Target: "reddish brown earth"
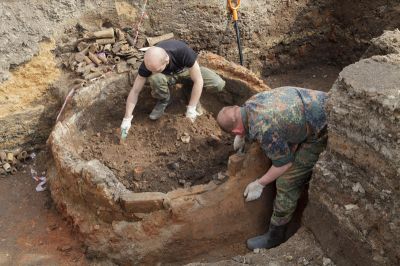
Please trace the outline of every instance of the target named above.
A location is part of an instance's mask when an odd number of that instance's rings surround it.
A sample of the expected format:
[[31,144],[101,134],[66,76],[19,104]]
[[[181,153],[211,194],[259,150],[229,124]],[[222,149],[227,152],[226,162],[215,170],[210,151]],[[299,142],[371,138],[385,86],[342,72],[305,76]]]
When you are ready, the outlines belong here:
[[41,172],[46,169],[45,164],[39,161],[35,161],[35,167],[32,161],[23,167],[16,175],[10,175],[0,179],[0,265],[88,265],[84,253],[84,249],[78,240],[76,240],[70,226],[61,217],[54,208],[48,191],[40,192],[36,192],[35,188],[38,183],[30,177],[30,166]]
[[[152,121],[147,117],[153,105],[139,101],[138,105],[147,105],[147,109],[143,108],[134,111],[135,117],[125,145],[120,145],[118,130],[123,109],[119,112],[95,111],[96,121],[94,128],[86,131],[82,155],[85,160],[97,159],[113,170],[121,182],[128,188],[136,192],[151,191],[167,192],[179,187],[206,183],[212,179],[213,175],[225,170],[227,159],[232,150],[232,138],[220,130],[211,112],[207,112],[198,118],[194,124],[190,123],[184,116],[186,102],[181,95],[175,95],[172,103],[168,108],[165,115],[159,121]],[[267,84],[273,88],[290,85],[325,91],[329,91],[340,70],[336,66],[320,65],[300,69],[287,71],[284,73],[272,75],[265,78]],[[209,102],[213,97],[207,97],[202,100],[204,105],[215,111],[221,107],[215,101]],[[181,138],[185,134],[190,135],[190,143],[183,143]]]
[[[147,110],[135,110],[135,116],[128,137],[123,145],[119,144],[119,136],[118,129],[120,125],[120,115],[116,116],[109,112],[97,112],[95,128],[86,130],[82,155],[85,160],[97,159],[113,170],[121,182],[128,188],[136,192],[151,191],[167,192],[179,187],[208,183],[217,173],[225,171],[229,155],[233,152],[232,145],[232,137],[220,130],[212,113],[206,111],[192,123],[184,116],[185,110],[185,102],[182,98],[176,97],[171,105],[167,109],[166,114],[157,121],[149,120]],[[188,143],[184,142],[185,138],[190,138]]]
[[[15,175],[0,179],[0,212],[1,216],[0,223],[0,265],[88,265],[84,255],[84,251],[67,222],[63,220],[53,207],[48,192],[39,193],[35,191],[36,182],[31,178],[28,166]],[[186,131],[190,134],[194,129],[195,125],[190,125],[183,116],[185,110],[184,103],[178,103],[176,107],[170,106],[167,110],[167,114],[158,121],[154,122],[149,120],[147,115],[151,110],[153,102],[145,112],[135,112],[135,116],[126,147],[114,144],[111,140],[115,135],[113,131],[119,127],[120,118],[112,120],[108,112],[103,112],[103,120],[99,121],[99,125],[106,125],[105,130],[99,127],[91,133],[90,145],[100,139],[104,141],[104,145],[110,149],[120,150],[126,153],[147,145],[145,141],[140,142],[135,138],[146,138],[152,135],[152,129],[158,128],[160,136],[168,128],[172,128],[180,123],[179,133]],[[331,87],[339,69],[328,66],[315,66],[309,69],[291,70],[283,74],[277,74],[266,77],[266,82],[273,88],[290,84],[314,89],[323,88],[327,90]],[[199,145],[206,142],[208,129],[202,126],[207,124],[207,115],[203,115],[198,121],[204,135],[196,134],[192,137],[202,136],[203,142],[193,141]],[[227,141],[226,136],[222,134],[220,145],[231,151],[231,141]],[[186,151],[182,147],[188,148],[190,144],[184,144],[180,141],[181,150],[170,145],[170,150]],[[262,254],[254,254],[258,260],[268,263],[268,259]],[[44,159],[36,163],[40,171],[45,170]],[[143,137],[144,131],[139,134],[139,128],[143,129],[145,124],[148,129],[147,134]],[[177,141],[178,130],[175,135],[171,136],[174,145]],[[210,126],[217,126],[211,118],[208,122]],[[149,150],[140,148],[143,152],[142,157],[145,163],[144,155]],[[213,151],[215,147],[208,147],[207,151]],[[98,132],[106,137],[97,137]],[[213,129],[214,134],[218,136],[217,130]],[[177,124],[171,125],[169,119]],[[175,154],[171,154],[175,158],[180,158]],[[123,114],[122,108],[117,113]],[[171,172],[168,167],[165,173]],[[203,100],[203,105],[207,105],[207,102]],[[143,146],[133,146],[135,143]],[[156,180],[161,182],[161,177]],[[212,175],[211,171],[204,167]],[[174,187],[177,184],[172,181]],[[165,186],[168,190],[172,188]],[[208,110],[213,110],[209,106]],[[160,145],[164,149],[164,144]],[[126,179],[125,183],[130,183]],[[110,124],[105,123],[107,120]]]

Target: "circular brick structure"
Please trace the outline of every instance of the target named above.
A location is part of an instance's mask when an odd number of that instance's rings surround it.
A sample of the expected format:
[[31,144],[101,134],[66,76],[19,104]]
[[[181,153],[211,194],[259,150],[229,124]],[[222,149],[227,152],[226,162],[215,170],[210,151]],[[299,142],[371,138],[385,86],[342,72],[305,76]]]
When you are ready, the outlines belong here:
[[[268,162],[256,145],[252,146],[244,156],[232,155],[229,159],[226,180],[173,190],[166,193],[156,192],[146,192],[136,193],[127,189],[117,178],[113,172],[98,160],[85,160],[81,157],[83,134],[87,121],[89,107],[99,101],[124,101],[130,88],[127,77],[120,75],[110,77],[82,89],[75,95],[72,105],[61,122],[57,124],[51,134],[49,141],[55,164],[49,169],[49,182],[52,196],[59,210],[70,220],[82,240],[88,248],[86,253],[90,256],[107,258],[119,264],[144,264],[188,262],[201,258],[205,253],[209,257],[220,257],[224,255],[231,255],[244,247],[241,243],[249,236],[258,233],[264,229],[268,210],[265,206],[269,193],[265,193],[263,200],[244,205],[242,194],[246,184],[267,170]],[[199,58],[200,64],[216,71],[226,82],[226,94],[216,99],[221,105],[207,110],[215,115],[221,106],[229,104],[240,104],[257,91],[270,90],[265,84],[247,69],[229,62],[218,56],[210,53],[202,53]]]

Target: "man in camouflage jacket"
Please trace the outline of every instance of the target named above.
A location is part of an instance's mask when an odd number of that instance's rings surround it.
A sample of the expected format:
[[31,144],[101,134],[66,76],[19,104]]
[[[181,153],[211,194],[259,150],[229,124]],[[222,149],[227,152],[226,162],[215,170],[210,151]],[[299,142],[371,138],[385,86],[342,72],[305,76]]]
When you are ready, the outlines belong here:
[[243,193],[247,201],[258,199],[261,195],[264,187],[275,180],[277,193],[274,202],[274,207],[268,232],[260,236],[254,237],[247,240],[248,249],[265,248],[272,248],[284,242],[287,224],[291,219],[296,208],[298,200],[304,188],[305,184],[309,181],[313,167],[317,161],[320,153],[325,149],[327,141],[325,103],[327,99],[327,94],[323,92],[293,87],[282,87],[269,91],[261,92],[251,97],[242,107],[236,106],[225,107],[218,113],[217,122],[224,131],[236,134],[234,146],[238,148],[244,143],[244,139],[251,141],[258,141],[266,155],[272,162],[271,168],[262,176],[248,185]]

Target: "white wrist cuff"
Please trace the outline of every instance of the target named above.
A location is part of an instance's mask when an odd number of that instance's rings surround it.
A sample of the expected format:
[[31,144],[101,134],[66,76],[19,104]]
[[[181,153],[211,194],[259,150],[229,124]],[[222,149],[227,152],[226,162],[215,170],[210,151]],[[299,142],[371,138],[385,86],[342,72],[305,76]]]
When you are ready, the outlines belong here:
[[258,179],[256,180],[258,185],[262,187],[265,187],[265,185],[263,185],[260,183],[260,179]]
[[187,111],[192,112],[196,111],[196,106],[192,106],[188,105],[187,107]]

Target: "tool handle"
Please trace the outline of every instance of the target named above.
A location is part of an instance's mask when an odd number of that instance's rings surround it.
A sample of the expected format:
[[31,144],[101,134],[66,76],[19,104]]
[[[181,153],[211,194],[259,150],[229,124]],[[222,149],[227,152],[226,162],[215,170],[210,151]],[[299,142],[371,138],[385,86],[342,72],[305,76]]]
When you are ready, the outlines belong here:
[[126,140],[128,134],[126,130],[127,129],[122,129],[121,132],[121,138],[122,140]]
[[233,0],[227,0],[228,2],[228,4],[233,16],[233,20],[236,21],[238,20],[238,10],[240,6],[241,0],[237,0],[235,6],[234,3],[231,1]]

